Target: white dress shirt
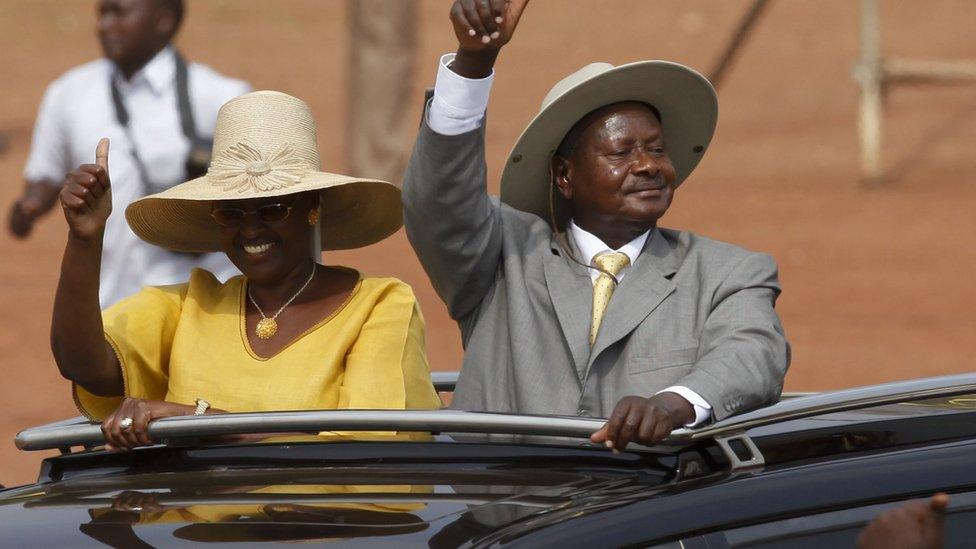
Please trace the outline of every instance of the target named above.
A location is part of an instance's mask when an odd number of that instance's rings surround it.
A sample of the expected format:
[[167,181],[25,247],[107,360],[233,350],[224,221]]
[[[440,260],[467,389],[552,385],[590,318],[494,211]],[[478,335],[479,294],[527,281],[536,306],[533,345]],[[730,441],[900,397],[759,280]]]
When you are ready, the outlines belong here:
[[460,76],[448,68],[456,55],[451,53],[441,56],[435,84],[434,93],[428,113],[428,126],[434,131],[443,135],[459,135],[480,127],[487,108],[494,72],[482,79],[472,79]]
[[[223,253],[194,256],[174,253],[141,241],[126,225],[124,210],[132,202],[146,194],[146,187],[132,154],[133,141],[153,183],[173,185],[185,181],[185,161],[191,145],[181,129],[175,80],[175,52],[167,47],[126,82],[109,60],[101,59],[73,68],[49,85],[40,107],[24,176],[29,182],[48,182],[60,186],[67,172],[84,163],[93,163],[95,146],[101,137],[110,138],[109,170],[112,182],[113,212],[106,223],[100,279],[100,302],[103,309],[147,285],[173,284],[187,281],[192,267],[206,268],[222,280],[239,273]],[[206,66],[190,63],[188,67],[190,97],[197,135],[213,136],[218,108],[228,100],[251,90],[247,83],[222,76]],[[118,122],[112,102],[110,82],[114,77],[130,117],[128,134]]]
[[[570,230],[579,249],[584,263],[595,267],[594,259],[603,253],[616,251],[624,253],[630,260],[629,264],[625,266],[615,275],[618,282],[622,281],[628,270],[638,261],[638,256],[643,248],[649,235],[649,231],[643,233],[617,250],[612,250],[598,237],[579,227],[572,218],[569,223]],[[597,269],[590,269],[591,280],[595,283],[600,274]]]
[[[458,135],[476,129],[481,125],[487,108],[494,72],[484,79],[472,79],[460,76],[448,68],[455,54],[446,54],[441,57],[435,84],[434,93],[427,116],[428,126],[434,131],[443,135]],[[612,250],[598,237],[584,230],[570,220],[570,228],[585,263],[592,265],[595,256],[608,251],[619,251],[629,256],[630,264],[622,269],[616,277],[621,281],[626,275],[627,270],[636,263],[649,235],[649,230],[617,250]],[[681,396],[693,406],[696,418],[684,426],[692,427],[707,421],[711,415],[711,406],[699,394],[684,386],[671,386],[657,393],[672,392]],[[591,280],[595,282],[600,273],[596,270],[590,270]]]

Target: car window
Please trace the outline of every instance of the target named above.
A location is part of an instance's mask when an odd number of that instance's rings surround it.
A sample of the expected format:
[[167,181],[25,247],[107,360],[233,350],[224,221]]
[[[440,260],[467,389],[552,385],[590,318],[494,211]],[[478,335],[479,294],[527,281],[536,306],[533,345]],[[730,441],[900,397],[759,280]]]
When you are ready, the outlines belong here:
[[[786,519],[747,526],[656,545],[653,549],[690,549],[703,548],[714,549],[727,547],[764,549],[775,548],[818,549],[824,547],[855,547],[857,537],[868,522],[884,511],[900,505],[903,501],[886,503]],[[976,492],[950,494],[950,506],[946,514],[944,530],[944,543],[946,548],[969,548],[976,537]]]

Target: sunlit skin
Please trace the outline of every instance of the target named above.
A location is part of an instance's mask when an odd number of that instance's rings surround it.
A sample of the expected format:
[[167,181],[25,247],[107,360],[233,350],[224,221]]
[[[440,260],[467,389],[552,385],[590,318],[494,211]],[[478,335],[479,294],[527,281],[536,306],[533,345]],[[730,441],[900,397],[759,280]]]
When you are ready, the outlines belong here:
[[597,236],[613,249],[617,249],[653,227],[669,208],[673,197],[676,172],[667,153],[662,127],[654,114],[646,105],[635,102],[624,102],[606,106],[591,113],[582,120],[583,128],[576,146],[568,160],[555,155],[553,162],[553,171],[558,191],[571,202],[574,221],[582,228]]
[[[224,252],[234,265],[245,275],[255,291],[279,287],[281,293],[285,294],[301,286],[308,277],[312,263],[310,252],[313,236],[313,228],[307,224],[307,212],[318,205],[317,194],[305,194],[254,199],[221,201],[212,203],[212,209],[231,208],[250,212],[237,227],[220,226],[219,233],[220,243]],[[278,203],[291,206],[291,213],[282,221],[264,222],[254,212],[261,206]],[[260,253],[248,253],[244,247],[260,247],[270,245],[268,249]]]
[[158,0],[100,0],[97,7],[96,30],[105,57],[112,61],[128,79],[137,72],[168,44],[177,30],[178,22],[174,13],[168,9]]

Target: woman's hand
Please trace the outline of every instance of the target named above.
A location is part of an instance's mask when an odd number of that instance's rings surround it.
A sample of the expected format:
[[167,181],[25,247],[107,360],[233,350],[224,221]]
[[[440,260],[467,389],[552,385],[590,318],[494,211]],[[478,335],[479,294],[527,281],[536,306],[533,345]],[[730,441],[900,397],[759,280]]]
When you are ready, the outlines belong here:
[[108,167],[109,140],[102,137],[97,146],[95,156],[95,164],[84,164],[67,174],[60,193],[60,199],[71,236],[82,241],[101,240],[107,220],[112,211],[111,188]]
[[484,78],[490,73],[499,50],[510,41],[528,0],[455,0],[450,12],[450,18],[459,44],[457,54],[451,68],[456,73],[467,78]]
[[[154,444],[148,433],[148,425],[150,421],[161,418],[184,415],[193,415],[196,407],[157,400],[146,400],[134,398],[125,398],[120,406],[108,417],[102,422],[101,429],[106,440],[106,449],[110,451],[124,451],[139,446],[146,446]],[[132,421],[123,421],[128,419]],[[129,426],[125,427],[128,422]]]
[[129,490],[125,490],[113,498],[112,511],[129,512],[145,514],[148,513],[158,513],[166,510],[165,506],[158,503],[157,494]]

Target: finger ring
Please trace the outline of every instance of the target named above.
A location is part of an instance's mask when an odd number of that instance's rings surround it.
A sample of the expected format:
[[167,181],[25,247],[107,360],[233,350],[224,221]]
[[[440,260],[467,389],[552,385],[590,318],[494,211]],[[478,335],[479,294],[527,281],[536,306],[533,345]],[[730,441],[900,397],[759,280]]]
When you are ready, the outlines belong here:
[[124,417],[120,422],[120,428],[124,430],[131,428],[133,424],[133,418],[129,417]]

